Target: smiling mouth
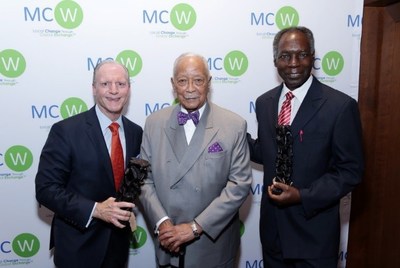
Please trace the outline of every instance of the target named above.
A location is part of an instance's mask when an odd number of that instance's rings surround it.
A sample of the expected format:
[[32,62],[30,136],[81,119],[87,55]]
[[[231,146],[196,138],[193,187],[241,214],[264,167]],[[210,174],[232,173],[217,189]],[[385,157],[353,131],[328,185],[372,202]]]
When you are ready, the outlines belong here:
[[198,96],[193,96],[189,97],[184,97],[185,100],[193,100],[198,99]]
[[298,78],[302,75],[298,73],[290,73],[286,75],[289,77],[292,78]]

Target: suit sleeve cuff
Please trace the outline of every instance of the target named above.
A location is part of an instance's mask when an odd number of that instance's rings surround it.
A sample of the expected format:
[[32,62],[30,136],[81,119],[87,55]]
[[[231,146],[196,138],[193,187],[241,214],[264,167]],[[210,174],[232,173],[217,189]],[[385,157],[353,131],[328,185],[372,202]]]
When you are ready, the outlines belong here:
[[170,218],[167,216],[165,216],[163,217],[157,222],[155,227],[154,230],[154,234],[157,235],[158,235],[159,231],[159,227],[161,223]]
[[93,219],[93,214],[97,205],[97,203],[96,201],[93,207],[87,223],[85,226],[85,228],[89,228],[88,227],[92,221]]

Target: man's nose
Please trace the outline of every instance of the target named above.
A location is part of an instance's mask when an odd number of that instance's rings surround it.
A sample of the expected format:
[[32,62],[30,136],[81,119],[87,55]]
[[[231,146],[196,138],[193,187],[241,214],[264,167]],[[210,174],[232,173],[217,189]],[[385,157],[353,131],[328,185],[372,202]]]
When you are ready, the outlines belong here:
[[299,59],[297,55],[296,54],[294,54],[292,55],[291,56],[289,61],[289,65],[292,66],[297,66],[299,63]]

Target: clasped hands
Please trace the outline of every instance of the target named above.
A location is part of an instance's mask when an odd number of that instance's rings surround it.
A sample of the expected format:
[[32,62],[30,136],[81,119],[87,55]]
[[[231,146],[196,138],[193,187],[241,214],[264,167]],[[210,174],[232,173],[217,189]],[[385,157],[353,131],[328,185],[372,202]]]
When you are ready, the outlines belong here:
[[[163,247],[169,251],[175,253],[179,253],[182,245],[194,239],[195,239],[190,223],[185,223],[174,225],[170,219],[167,219],[160,224],[158,231],[159,231],[158,235],[158,239],[162,247]],[[197,224],[199,233],[202,233],[202,228]]]
[[[273,181],[272,185],[268,186],[268,196],[277,204],[281,206],[287,206],[300,203],[301,202],[301,198],[299,190],[296,187],[281,183],[274,180]],[[273,189],[278,189],[282,190],[282,193],[278,195],[273,193]]]
[[125,222],[130,221],[132,229],[132,220],[134,220],[134,214],[132,210],[135,206],[133,203],[121,201],[122,202],[116,202],[114,197],[110,197],[102,202],[98,202],[93,213],[93,217],[100,219],[104,221],[112,224],[119,228],[123,228],[126,226],[120,222]]

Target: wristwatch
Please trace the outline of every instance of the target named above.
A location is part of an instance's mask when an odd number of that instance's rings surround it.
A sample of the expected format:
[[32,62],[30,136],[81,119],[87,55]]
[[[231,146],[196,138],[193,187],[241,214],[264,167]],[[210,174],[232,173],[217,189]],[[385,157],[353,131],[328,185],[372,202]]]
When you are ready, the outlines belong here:
[[194,220],[191,224],[192,231],[195,238],[198,238],[200,235],[197,228],[197,225]]

